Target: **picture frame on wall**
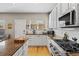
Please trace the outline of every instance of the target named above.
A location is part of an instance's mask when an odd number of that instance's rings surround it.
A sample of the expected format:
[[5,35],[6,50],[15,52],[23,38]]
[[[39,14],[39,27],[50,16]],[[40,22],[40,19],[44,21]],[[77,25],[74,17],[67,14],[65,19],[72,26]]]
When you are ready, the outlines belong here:
[[12,24],[10,23],[8,23],[7,27],[8,25],[8,29],[12,29]]

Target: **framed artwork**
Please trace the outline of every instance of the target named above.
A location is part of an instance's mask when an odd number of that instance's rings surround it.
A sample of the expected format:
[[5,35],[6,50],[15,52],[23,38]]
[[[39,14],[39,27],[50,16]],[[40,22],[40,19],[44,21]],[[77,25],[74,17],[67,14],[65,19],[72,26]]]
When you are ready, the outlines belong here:
[[8,29],[12,29],[12,24],[10,23],[6,26],[8,26]]
[[45,28],[45,24],[39,24],[38,26],[38,30],[44,30]]
[[31,24],[31,29],[37,29],[37,24]]

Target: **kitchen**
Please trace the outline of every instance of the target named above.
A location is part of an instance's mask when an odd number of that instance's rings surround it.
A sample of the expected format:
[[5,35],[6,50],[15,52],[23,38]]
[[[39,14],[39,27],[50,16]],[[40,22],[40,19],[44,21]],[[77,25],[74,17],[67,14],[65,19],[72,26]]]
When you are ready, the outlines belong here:
[[79,31],[79,20],[78,22],[79,15],[78,17],[79,11],[78,12],[79,8],[79,4],[77,3],[27,3],[29,4],[25,3],[2,3],[4,4],[0,4],[0,8],[3,7],[0,11],[0,56],[79,56],[79,35],[78,37]]

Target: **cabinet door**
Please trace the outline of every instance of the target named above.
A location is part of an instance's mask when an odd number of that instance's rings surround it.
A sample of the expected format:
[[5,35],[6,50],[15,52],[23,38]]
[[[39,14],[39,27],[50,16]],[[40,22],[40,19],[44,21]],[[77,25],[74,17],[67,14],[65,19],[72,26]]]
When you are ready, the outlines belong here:
[[53,23],[54,27],[53,28],[57,27],[56,26],[56,9],[54,7],[53,14],[54,12],[53,18],[54,16]]
[[60,3],[57,5],[57,28],[61,27],[59,25],[59,18],[61,14]]
[[54,21],[54,14],[52,9],[51,16],[51,25],[52,29],[54,26],[53,23],[54,23],[53,19]]
[[42,45],[46,45],[47,44],[46,40],[47,42],[46,37],[47,36],[42,35],[38,35],[34,37],[31,37],[28,41],[29,45],[33,46]]
[[76,3],[69,3],[69,9],[75,9],[76,7]]
[[56,28],[57,26],[57,8],[56,6],[53,10],[53,28]]
[[57,5],[57,16],[60,17],[61,13],[61,4],[59,2]]
[[25,44],[24,42],[23,49],[23,54],[21,55],[26,56],[27,56],[28,48],[28,40]]
[[52,28],[52,23],[51,12],[49,15],[49,28]]
[[61,12],[62,14],[66,12],[69,8],[69,4],[67,3],[61,3],[61,4],[60,8],[61,6]]
[[13,56],[22,56],[23,48],[22,50],[23,47],[22,45],[21,49],[20,47]]

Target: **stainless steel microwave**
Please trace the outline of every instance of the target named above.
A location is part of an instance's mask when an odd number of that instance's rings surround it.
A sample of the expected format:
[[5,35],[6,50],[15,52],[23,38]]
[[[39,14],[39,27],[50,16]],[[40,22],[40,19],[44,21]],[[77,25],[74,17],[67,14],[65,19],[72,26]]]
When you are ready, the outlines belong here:
[[59,21],[64,21],[65,22],[65,26],[70,25],[75,25],[76,15],[76,11],[75,10],[71,10],[71,11],[67,13],[60,17],[59,16]]

